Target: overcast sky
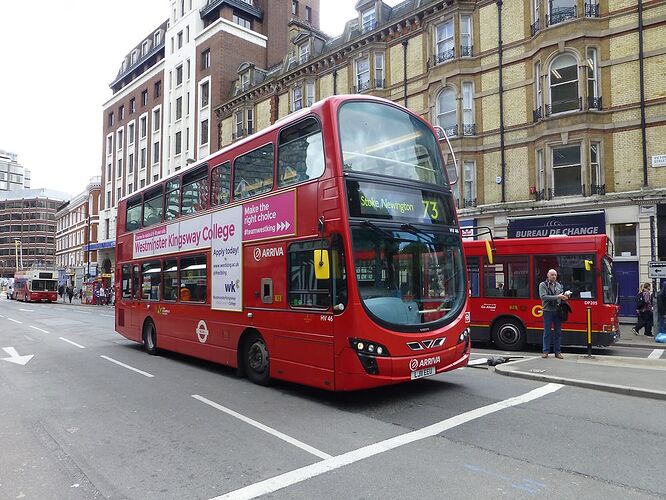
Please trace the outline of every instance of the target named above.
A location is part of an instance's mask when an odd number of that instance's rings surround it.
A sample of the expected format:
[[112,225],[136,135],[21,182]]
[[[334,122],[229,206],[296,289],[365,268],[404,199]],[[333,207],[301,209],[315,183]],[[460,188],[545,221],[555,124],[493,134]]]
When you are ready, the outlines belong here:
[[[111,2],[80,0],[57,2],[50,0],[26,1],[3,1],[0,27],[0,149],[16,153],[19,163],[31,170],[31,187],[56,189],[74,195],[84,190],[90,178],[101,174],[102,130],[102,106],[112,95],[108,85],[115,77],[124,56],[168,17],[169,0],[115,0]],[[355,16],[354,6],[357,0],[321,0],[321,29],[330,35],[337,35],[342,32],[345,22]],[[401,0],[388,0],[389,5],[396,5]]]

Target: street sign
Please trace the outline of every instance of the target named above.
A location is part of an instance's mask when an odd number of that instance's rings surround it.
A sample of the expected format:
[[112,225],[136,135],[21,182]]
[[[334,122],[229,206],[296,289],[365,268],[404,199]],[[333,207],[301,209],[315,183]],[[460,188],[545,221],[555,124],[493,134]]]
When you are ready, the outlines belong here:
[[648,274],[649,278],[666,278],[666,261],[649,261],[648,264]]

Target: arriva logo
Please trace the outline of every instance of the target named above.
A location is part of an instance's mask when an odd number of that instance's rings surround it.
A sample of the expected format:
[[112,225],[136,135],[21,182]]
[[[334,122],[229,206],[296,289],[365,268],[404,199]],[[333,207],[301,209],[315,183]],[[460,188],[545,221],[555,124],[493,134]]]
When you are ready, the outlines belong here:
[[273,247],[269,248],[263,248],[265,249],[255,248],[253,254],[255,261],[259,261],[264,258],[280,257],[284,255],[284,251],[282,247]]
[[438,364],[441,360],[440,356],[436,356],[432,357],[426,358],[420,360],[414,359],[410,360],[409,366],[411,371],[421,368],[432,366]]

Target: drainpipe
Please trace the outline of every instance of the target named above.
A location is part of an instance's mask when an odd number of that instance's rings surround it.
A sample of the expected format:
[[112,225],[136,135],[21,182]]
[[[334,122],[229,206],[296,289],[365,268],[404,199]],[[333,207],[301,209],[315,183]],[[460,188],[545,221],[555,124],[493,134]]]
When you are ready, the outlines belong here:
[[333,94],[336,95],[337,95],[337,69],[334,69],[333,74]]
[[643,29],[643,0],[638,0],[638,19],[639,41],[639,73],[641,124],[642,145],[643,165],[643,187],[648,187],[648,165],[647,150],[646,127],[645,104],[644,67],[644,52]]
[[402,43],[403,49],[403,67],[404,89],[404,106],[407,107],[408,98],[407,93],[407,54],[408,40],[404,40]]
[[500,134],[501,164],[501,202],[505,204],[506,198],[506,190],[505,173],[506,169],[505,156],[504,118],[503,87],[503,52],[502,29],[502,0],[496,0],[498,11],[498,51],[499,93]]

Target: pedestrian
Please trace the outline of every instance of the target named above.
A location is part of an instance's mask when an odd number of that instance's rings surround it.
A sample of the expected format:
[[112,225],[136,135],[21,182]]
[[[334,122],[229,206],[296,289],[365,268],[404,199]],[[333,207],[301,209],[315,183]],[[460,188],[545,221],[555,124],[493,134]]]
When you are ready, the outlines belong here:
[[58,289],[58,294],[63,301],[64,301],[64,297],[63,299],[64,293],[64,285],[61,284]]
[[557,271],[551,268],[547,274],[547,279],[539,284],[539,295],[542,301],[542,307],[544,322],[543,344],[542,351],[542,358],[547,358],[550,351],[551,341],[552,341],[556,358],[562,359],[561,348],[561,321],[559,313],[560,302],[568,300],[571,292],[563,293],[563,285],[557,281]]
[[639,331],[644,327],[644,336],[653,337],[652,331],[653,323],[653,304],[651,294],[651,284],[647,282],[643,284],[636,298],[636,309],[638,320],[636,324],[632,329],[632,333],[635,335],[639,335]]
[[72,298],[74,294],[74,292],[73,287],[68,287],[67,290],[67,295],[69,299],[69,303],[71,304],[72,302]]
[[99,290],[98,303],[100,305],[105,305],[105,301],[106,299],[105,295],[105,290],[103,286],[100,286]]

